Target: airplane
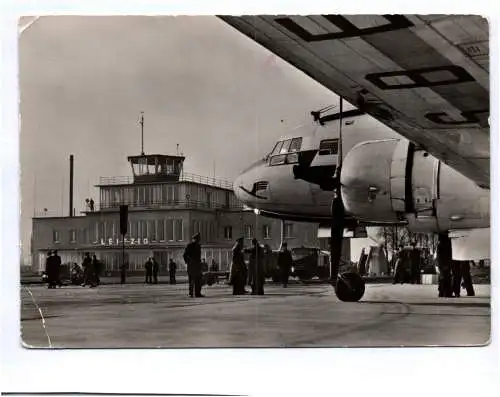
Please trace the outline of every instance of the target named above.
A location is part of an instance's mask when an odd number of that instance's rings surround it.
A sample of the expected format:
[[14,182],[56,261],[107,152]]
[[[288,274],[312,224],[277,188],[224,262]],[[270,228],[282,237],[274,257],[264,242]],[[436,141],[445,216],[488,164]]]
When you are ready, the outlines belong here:
[[[338,274],[341,241],[345,227],[360,221],[373,224],[407,224],[411,231],[439,233],[449,241],[451,232],[489,230],[490,161],[489,138],[489,33],[487,19],[472,15],[316,15],[309,16],[258,15],[254,16],[218,16],[225,22],[285,60],[340,96],[341,109],[337,117],[339,132],[328,131],[328,119],[315,112],[316,125],[311,135],[295,131],[288,139],[280,140],[268,156],[245,170],[235,182],[235,194],[264,215],[293,219],[309,219],[330,218],[332,274],[338,275],[332,282],[339,300],[358,301],[364,294],[364,281],[355,274]],[[347,124],[357,110],[354,125],[368,115],[388,126],[387,137],[374,137],[341,147],[349,136]],[[342,112],[343,98],[358,108]],[[390,136],[389,129],[405,138]],[[472,240],[464,238],[464,244],[472,244]]]

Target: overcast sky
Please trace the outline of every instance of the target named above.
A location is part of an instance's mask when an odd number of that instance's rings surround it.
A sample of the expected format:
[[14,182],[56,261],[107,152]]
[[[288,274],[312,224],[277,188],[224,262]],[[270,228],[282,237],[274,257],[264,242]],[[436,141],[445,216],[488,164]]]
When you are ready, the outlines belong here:
[[140,153],[140,130],[138,122],[140,111],[145,111],[145,152],[175,154],[177,142],[186,156],[185,171],[212,176],[214,165],[216,176],[232,179],[246,166],[271,149],[275,139],[298,125],[310,121],[309,111],[337,102],[337,96],[215,17],[98,17],[58,16],[39,18],[21,34],[19,45],[21,136],[20,145],[22,213],[21,232],[25,255],[31,231],[31,219],[34,209],[40,211],[46,208],[55,215],[68,214],[69,154],[75,155],[75,206],[77,211],[82,210],[85,197],[98,195],[94,186],[100,176],[121,176],[130,174],[126,156]]

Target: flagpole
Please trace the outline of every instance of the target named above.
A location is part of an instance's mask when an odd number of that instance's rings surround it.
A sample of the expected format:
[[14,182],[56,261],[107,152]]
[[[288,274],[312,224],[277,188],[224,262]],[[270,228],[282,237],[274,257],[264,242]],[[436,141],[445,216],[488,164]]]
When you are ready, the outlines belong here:
[[141,155],[144,155],[144,113],[145,112],[141,111],[141,118],[140,122],[141,126]]
[[34,177],[34,186],[33,203],[33,207],[34,205],[33,212],[33,217],[36,217],[36,202],[37,198],[36,194],[37,184],[37,175],[35,170]]

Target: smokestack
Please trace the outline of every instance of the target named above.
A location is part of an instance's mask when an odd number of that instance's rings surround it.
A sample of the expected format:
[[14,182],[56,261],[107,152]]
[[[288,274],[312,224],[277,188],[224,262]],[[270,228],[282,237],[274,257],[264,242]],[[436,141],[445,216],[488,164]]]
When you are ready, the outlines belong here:
[[74,157],[71,153],[69,160],[70,160],[70,169],[69,190],[69,216],[72,217],[74,216],[73,203],[73,184],[74,164]]

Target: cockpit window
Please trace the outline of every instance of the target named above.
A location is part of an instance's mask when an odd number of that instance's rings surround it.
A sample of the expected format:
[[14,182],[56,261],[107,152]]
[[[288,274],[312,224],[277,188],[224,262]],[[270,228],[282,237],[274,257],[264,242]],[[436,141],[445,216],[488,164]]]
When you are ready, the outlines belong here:
[[269,156],[269,165],[273,166],[277,165],[298,163],[299,156],[297,152],[299,152],[301,148],[302,141],[302,137],[299,137],[278,142]]
[[339,145],[338,139],[330,139],[326,140],[322,140],[320,143],[319,150],[319,155],[334,155],[338,154],[338,143]]
[[272,156],[270,161],[270,165],[273,166],[278,165],[285,164],[286,156],[287,155],[279,154],[281,155]]
[[278,154],[279,154],[280,151],[283,144],[283,141],[279,141],[275,146],[272,152],[271,151],[271,156]]
[[284,141],[280,151],[280,154],[288,153],[290,145],[292,141],[292,139],[291,139]]
[[295,152],[300,151],[302,142],[302,138],[294,138],[292,141],[292,142],[289,149],[290,152]]

